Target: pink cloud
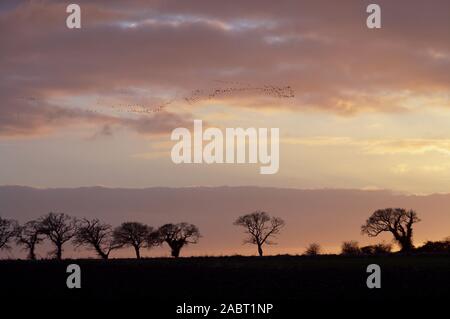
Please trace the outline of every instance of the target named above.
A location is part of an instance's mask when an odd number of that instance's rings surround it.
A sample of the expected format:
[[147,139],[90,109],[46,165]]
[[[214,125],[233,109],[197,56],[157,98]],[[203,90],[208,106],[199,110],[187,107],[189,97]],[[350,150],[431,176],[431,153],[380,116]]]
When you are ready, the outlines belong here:
[[[91,94],[109,94],[119,89],[137,87],[152,91],[156,88],[186,94],[198,88],[209,88],[215,80],[233,81],[237,80],[255,85],[290,85],[295,91],[295,99],[287,104],[277,100],[268,101],[258,94],[220,98],[235,107],[284,107],[300,111],[310,109],[347,115],[368,111],[395,112],[406,110],[397,92],[409,92],[433,95],[447,92],[450,84],[449,1],[434,1],[432,5],[419,1],[408,1],[408,7],[401,1],[380,1],[383,11],[383,29],[374,31],[365,28],[365,1],[347,1],[331,7],[329,1],[251,1],[243,3],[200,1],[127,1],[126,7],[120,2],[80,1],[83,11],[83,29],[69,31],[65,26],[65,7],[58,1],[34,1],[0,9],[0,36],[2,40],[0,60],[0,93],[2,97],[0,135],[31,134],[63,125],[87,121],[102,126],[106,124],[125,125],[145,134],[158,133],[176,124],[181,126],[189,116],[179,115],[173,110],[157,115],[130,120],[71,110],[51,104],[47,99],[50,95],[73,96]],[[43,102],[33,107],[23,98],[36,95]]]

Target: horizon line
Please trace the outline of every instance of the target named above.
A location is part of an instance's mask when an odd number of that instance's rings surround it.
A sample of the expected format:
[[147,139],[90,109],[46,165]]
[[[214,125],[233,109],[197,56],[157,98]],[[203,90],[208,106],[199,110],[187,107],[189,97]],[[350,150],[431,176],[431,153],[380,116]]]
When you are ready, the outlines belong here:
[[444,192],[416,193],[412,192],[395,190],[386,188],[348,188],[344,187],[340,188],[334,187],[328,187],[306,188],[283,186],[284,187],[276,186],[246,185],[202,185],[180,186],[153,186],[141,187],[119,186],[97,185],[68,186],[56,187],[52,187],[31,185],[9,184],[2,184],[0,188],[14,187],[19,188],[26,188],[38,190],[58,190],[56,189],[69,190],[95,188],[115,190],[138,190],[161,189],[197,189],[204,188],[208,189],[229,188],[250,188],[269,189],[286,190],[309,191],[349,191],[372,192],[385,192],[397,196],[416,196],[421,197],[437,195],[450,195],[450,192]]

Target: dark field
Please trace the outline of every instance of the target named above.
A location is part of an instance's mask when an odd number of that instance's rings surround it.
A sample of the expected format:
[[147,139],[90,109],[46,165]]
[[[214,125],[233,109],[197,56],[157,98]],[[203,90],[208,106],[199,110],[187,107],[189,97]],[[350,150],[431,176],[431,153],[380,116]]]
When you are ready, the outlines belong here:
[[[415,298],[448,299],[450,295],[450,256],[417,256],[359,257],[326,256],[310,257],[295,256],[253,257],[200,257],[173,259],[161,258],[136,260],[128,259],[103,261],[99,260],[32,261],[0,261],[0,296],[11,298],[29,296],[36,298],[106,298],[164,300],[187,302],[192,301],[217,302],[247,302],[251,301],[282,302],[301,300],[365,300],[388,299],[394,300]],[[82,288],[69,290],[66,286],[66,266],[72,262],[81,266]],[[382,289],[368,289],[366,285],[366,266],[373,263],[380,265]]]

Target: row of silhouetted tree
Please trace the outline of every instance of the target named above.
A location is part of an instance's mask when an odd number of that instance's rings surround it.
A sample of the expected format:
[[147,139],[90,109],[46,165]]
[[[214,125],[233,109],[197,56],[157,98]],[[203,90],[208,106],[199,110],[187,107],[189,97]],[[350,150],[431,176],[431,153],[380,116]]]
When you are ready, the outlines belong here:
[[[36,259],[35,249],[45,238],[53,244],[54,250],[50,253],[57,259],[62,259],[63,246],[70,241],[77,247],[83,246],[95,251],[98,256],[107,260],[111,251],[125,247],[133,247],[137,258],[140,258],[142,249],[161,245],[165,243],[169,246],[173,257],[179,257],[181,249],[189,244],[196,244],[201,236],[198,227],[189,223],[166,224],[156,229],[152,227],[139,222],[125,222],[115,228],[96,219],[77,219],[63,213],[50,213],[36,220],[30,221],[22,225],[13,220],[0,218],[0,249],[9,249],[11,241],[27,250],[29,259]],[[375,211],[361,227],[362,233],[374,238],[383,232],[389,232],[400,247],[402,252],[409,252],[414,249],[412,238],[413,234],[413,225],[420,221],[415,211],[398,208],[388,208]],[[243,242],[256,245],[259,256],[263,256],[263,247],[274,243],[273,240],[286,224],[280,217],[272,217],[264,211],[256,211],[239,217],[235,220],[234,225],[242,226],[248,236]],[[392,245],[384,243],[361,247],[354,241],[347,241],[342,244],[342,255],[377,255],[391,253]],[[445,240],[441,242],[428,242],[417,250],[423,252],[450,251],[450,240]],[[305,251],[305,255],[319,255],[321,249],[319,244],[313,242]]]
[[136,258],[140,258],[140,249],[161,245],[165,242],[169,246],[173,257],[178,257],[182,248],[189,243],[197,243],[200,233],[196,226],[188,223],[166,224],[156,229],[152,227],[139,222],[125,222],[115,228],[96,219],[77,219],[63,213],[50,213],[36,220],[30,221],[20,226],[16,221],[0,218],[0,249],[8,249],[11,241],[15,240],[16,244],[23,247],[28,251],[28,259],[36,260],[35,247],[46,238],[53,244],[54,250],[50,253],[57,259],[62,259],[63,246],[70,241],[77,247],[83,246],[93,250],[103,259],[108,259],[111,251],[125,247],[134,247]]

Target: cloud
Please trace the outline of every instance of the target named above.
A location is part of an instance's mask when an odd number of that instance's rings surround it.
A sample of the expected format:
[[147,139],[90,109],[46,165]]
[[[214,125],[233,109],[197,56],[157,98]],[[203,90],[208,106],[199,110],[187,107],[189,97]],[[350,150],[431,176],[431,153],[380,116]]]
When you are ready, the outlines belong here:
[[422,138],[386,139],[356,139],[349,137],[336,137],[318,136],[320,137],[298,138],[286,138],[282,140],[283,143],[296,145],[317,146],[348,146],[361,148],[365,153],[381,155],[388,154],[400,154],[400,153],[416,155],[434,152],[450,156],[450,139],[430,139]]
[[392,140],[386,139],[388,140],[372,141],[366,141],[367,145],[365,146],[365,150],[370,153],[375,154],[394,154],[398,153],[417,154],[422,154],[430,152],[436,152],[445,155],[450,155],[450,139],[397,139]]
[[63,127],[67,125],[79,123],[106,123],[110,121],[107,117],[90,113],[85,111],[73,109],[64,108],[50,104],[44,101],[37,100],[35,97],[26,95],[20,96],[11,96],[6,92],[0,88],[0,93],[2,97],[0,112],[0,136],[22,136],[47,134],[57,127]]
[[185,127],[191,123],[189,114],[177,114],[164,110],[148,115],[129,117],[114,116],[96,113],[83,109],[69,108],[51,104],[36,97],[24,95],[23,97],[11,96],[6,92],[0,88],[0,92],[2,97],[2,106],[0,109],[0,136],[9,137],[18,137],[43,135],[52,133],[55,129],[62,128],[72,125],[88,125],[101,128],[93,137],[104,136],[112,136],[115,127],[123,127],[144,135],[151,135],[166,134],[177,127]]
[[405,174],[411,171],[409,165],[405,164],[397,164],[391,168],[392,172],[396,174]]
[[190,120],[190,115],[185,115],[183,116],[176,114],[163,111],[164,112],[155,113],[155,115],[148,117],[143,116],[135,119],[123,119],[118,122],[134,130],[139,133],[146,135],[151,135],[171,132],[174,129],[178,127],[185,127],[192,126],[192,120]]
[[[109,96],[118,90],[138,88],[161,97],[161,91],[167,100],[186,95],[197,89],[210,89],[217,86],[216,80],[233,81],[238,80],[255,86],[262,85],[292,86],[296,98],[289,100],[266,97],[256,92],[243,95],[222,96],[212,101],[235,107],[270,108],[286,108],[298,111],[318,111],[350,116],[363,112],[402,112],[411,110],[411,101],[421,96],[420,104],[425,107],[450,107],[448,88],[450,84],[449,2],[436,0],[432,5],[419,1],[408,1],[407,7],[403,2],[379,1],[383,11],[383,29],[370,31],[365,26],[365,1],[346,1],[332,8],[328,1],[286,1],[281,5],[273,1],[250,1],[237,5],[226,2],[198,1],[107,1],[78,1],[82,8],[82,30],[68,30],[65,26],[65,6],[59,1],[35,1],[0,7],[0,48],[0,93],[2,97],[1,135],[41,133],[69,123],[84,122],[128,126],[143,134],[152,134],[184,121],[175,103],[165,114],[131,120],[67,109],[50,103],[52,97],[69,98],[90,95]],[[38,97],[42,103],[32,107],[23,102],[21,107],[15,100],[31,96]]]

